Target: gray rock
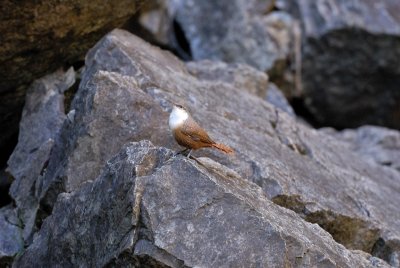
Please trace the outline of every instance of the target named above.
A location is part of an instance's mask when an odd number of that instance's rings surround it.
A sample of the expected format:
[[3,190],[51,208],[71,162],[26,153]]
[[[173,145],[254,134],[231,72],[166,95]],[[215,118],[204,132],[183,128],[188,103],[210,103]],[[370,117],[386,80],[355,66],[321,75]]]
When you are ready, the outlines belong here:
[[46,219],[34,242],[14,264],[14,267],[29,267],[33,264],[42,267],[67,266],[96,267],[251,267],[318,267],[390,267],[379,260],[372,261],[359,254],[351,252],[335,242],[332,237],[317,225],[304,222],[297,214],[274,204],[264,196],[260,187],[242,178],[235,172],[207,158],[202,158],[196,161],[180,156],[172,158],[172,151],[155,147],[148,140],[126,145],[118,155],[108,161],[100,176],[93,182],[89,182],[76,191],[60,195],[51,216]]
[[245,90],[264,99],[267,94],[268,82],[268,75],[249,66],[244,64],[228,64],[220,61],[200,60],[202,61],[191,62],[187,63],[187,68],[189,72],[200,80],[211,81],[219,81],[228,83],[239,89]]
[[398,88],[400,81],[400,66],[398,62],[400,55],[400,6],[398,0],[361,1],[331,0],[324,0],[320,1],[308,0],[295,1],[287,0],[286,4],[288,9],[299,16],[303,25],[303,87],[307,105],[320,123],[339,128],[357,127],[366,124],[380,125],[400,129],[400,92]]
[[266,100],[275,106],[282,111],[286,112],[288,114],[293,117],[295,117],[295,114],[293,109],[290,105],[288,101],[281,90],[273,83],[269,83],[266,98]]
[[[170,16],[174,17],[181,27],[189,43],[192,55],[194,60],[206,59],[219,60],[231,63],[246,63],[260,70],[265,71],[272,69],[277,62],[285,60],[290,52],[291,47],[290,44],[291,26],[293,22],[288,14],[280,13],[273,14],[266,16],[254,15],[253,11],[257,8],[257,3],[262,5],[261,1],[226,0],[218,1],[203,0],[199,1],[193,0],[185,1],[170,1],[169,9],[174,13]],[[266,3],[266,11],[270,10],[271,4]],[[264,12],[261,8],[259,11]]]
[[29,241],[31,233],[34,228],[36,216],[36,212],[38,208],[38,200],[35,193],[35,184],[37,179],[45,170],[56,138],[65,120],[64,105],[64,92],[74,84],[75,80],[75,73],[72,67],[66,72],[60,70],[52,74],[35,81],[28,90],[21,121],[19,134],[18,143],[8,161],[8,166],[7,170],[15,179],[10,188],[10,195],[14,199],[18,209],[18,214],[24,224],[24,239]]
[[[185,60],[201,60],[208,59],[230,63],[246,63],[264,72],[268,72],[272,79],[287,96],[298,96],[301,92],[301,32],[299,23],[293,19],[287,12],[272,11],[276,1],[255,0],[215,1],[179,1],[157,0],[155,5],[148,5],[148,9],[142,9],[139,18],[140,25],[149,32],[144,39],[168,47]],[[207,19],[204,19],[204,14],[207,14]]]
[[[266,196],[278,205],[291,209],[301,217],[296,217],[298,224],[317,223],[330,233],[335,240],[349,249],[362,250],[397,266],[400,249],[399,219],[400,209],[400,174],[393,169],[365,161],[355,152],[349,150],[348,145],[332,137],[297,123],[295,119],[284,113],[277,112],[276,108],[262,99],[229,83],[198,78],[190,73],[187,66],[171,54],[151,46],[127,32],[115,30],[102,39],[87,55],[86,67],[79,90],[72,105],[75,115],[62,129],[60,139],[56,141],[47,171],[39,180],[36,187],[42,206],[52,209],[59,193],[80,191],[88,181],[92,181],[101,174],[101,169],[112,155],[120,151],[121,147],[128,142],[149,139],[157,146],[161,145],[176,150],[180,148],[173,139],[167,125],[168,115],[173,103],[180,103],[188,107],[194,117],[209,133],[212,138],[235,149],[236,155],[230,158],[220,152],[208,149],[198,150],[194,155],[208,156],[238,173],[240,177],[257,184]],[[167,257],[171,263],[177,260],[144,243],[137,252],[153,252],[162,259]],[[330,235],[319,230],[310,243]],[[130,260],[128,252],[115,262],[115,266]],[[166,244],[167,238],[159,238],[161,244],[156,243],[157,248]],[[183,178],[198,181],[195,176],[188,176],[182,171]],[[166,192],[165,198],[175,198],[173,192]],[[184,252],[184,246],[175,248],[173,252]],[[282,221],[282,228],[293,229]],[[158,202],[158,193],[153,202]],[[178,227],[179,218],[174,218]],[[188,186],[193,192],[196,187]],[[327,262],[337,262],[330,258]]]
[[361,156],[367,160],[374,161],[378,164],[391,167],[400,172],[400,132],[398,131],[376,126],[364,126],[355,130],[347,129],[339,132],[332,129],[321,129],[320,131],[330,134],[340,139],[349,143],[349,149],[358,152]]
[[273,83],[268,83],[268,75],[249,66],[244,64],[228,64],[223,62],[219,62],[207,60],[202,60],[200,61],[187,63],[187,67],[189,72],[200,80],[217,81],[226,82],[239,89],[245,90],[262,98],[265,99],[276,107],[292,116],[295,116],[293,109],[288,102],[281,90]]
[[24,243],[23,241],[22,234],[21,223],[17,216],[17,214],[14,209],[11,208],[11,206],[7,206],[0,209],[0,267],[7,267],[12,261],[15,255],[19,253],[23,250]]

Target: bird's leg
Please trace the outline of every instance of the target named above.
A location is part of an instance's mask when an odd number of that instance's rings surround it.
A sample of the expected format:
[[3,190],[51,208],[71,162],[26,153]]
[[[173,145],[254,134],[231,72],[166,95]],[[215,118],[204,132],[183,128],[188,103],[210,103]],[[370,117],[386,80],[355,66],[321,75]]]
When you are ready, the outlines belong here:
[[188,152],[187,158],[190,158],[190,155],[192,151],[192,149],[190,149],[189,154]]
[[185,149],[178,152],[173,155],[173,157],[177,156],[177,155],[185,153],[188,149],[189,151],[189,148],[185,148]]
[[177,153],[180,154],[184,154],[188,149],[189,151],[189,148],[185,148],[185,149]]

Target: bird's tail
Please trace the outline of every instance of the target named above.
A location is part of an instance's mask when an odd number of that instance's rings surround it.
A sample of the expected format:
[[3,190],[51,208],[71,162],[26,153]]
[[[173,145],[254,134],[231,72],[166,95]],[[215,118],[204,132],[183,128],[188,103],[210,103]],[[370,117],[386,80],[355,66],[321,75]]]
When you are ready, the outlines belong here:
[[216,143],[212,144],[212,146],[213,147],[228,154],[234,154],[234,150],[228,146],[227,146],[223,144]]

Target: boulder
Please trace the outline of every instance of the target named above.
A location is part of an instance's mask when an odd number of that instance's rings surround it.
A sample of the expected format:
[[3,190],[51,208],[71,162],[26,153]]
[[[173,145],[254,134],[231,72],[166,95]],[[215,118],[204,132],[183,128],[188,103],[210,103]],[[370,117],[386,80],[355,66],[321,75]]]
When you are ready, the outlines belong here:
[[400,129],[400,92],[398,88],[400,81],[400,66],[398,62],[400,55],[400,6],[397,0],[364,1],[360,0],[352,1],[338,0],[322,1],[304,0],[298,1],[282,0],[286,9],[301,20],[303,27],[303,56],[302,64],[303,76],[302,80],[306,104],[320,124],[341,128],[356,127],[367,124],[381,125],[386,127]]
[[64,111],[64,92],[74,84],[75,80],[75,73],[72,67],[67,71],[59,70],[54,73],[37,80],[31,85],[27,92],[25,103],[20,124],[18,143],[8,161],[8,166],[7,171],[15,178],[10,189],[10,196],[14,199],[15,203],[18,208],[18,215],[24,224],[24,239],[29,240],[35,225],[36,215],[38,207],[38,201],[35,195],[35,185],[37,178],[43,174],[47,166],[55,140],[63,124],[66,117]]
[[[194,118],[217,141],[231,146],[237,152],[231,157],[210,149],[195,151],[194,156],[208,157],[225,166],[220,168],[233,170],[244,184],[258,185],[257,193],[245,191],[239,200],[247,200],[247,194],[271,201],[298,214],[293,221],[304,226],[313,226],[305,222],[318,223],[326,232],[316,228],[314,236],[308,240],[312,244],[332,236],[337,243],[330,247],[331,254],[321,252],[322,256],[337,256],[341,251],[350,260],[355,260],[353,254],[360,256],[365,260],[377,260],[371,254],[394,266],[398,266],[400,253],[399,208],[400,176],[399,171],[363,159],[344,142],[299,123],[293,118],[243,87],[262,84],[266,77],[255,74],[241,76],[228,83],[225,75],[193,75],[193,64],[184,64],[169,52],[163,51],[122,30],[114,30],[100,41],[87,55],[85,69],[79,89],[71,106],[71,111],[55,142],[47,169],[36,181],[34,194],[40,202],[40,210],[47,212],[38,216],[40,221],[53,211],[48,221],[41,229],[40,239],[32,244],[32,253],[45,242],[55,223],[55,215],[71,209],[71,216],[63,216],[62,222],[80,220],[71,204],[72,200],[95,200],[84,196],[83,191],[91,191],[91,181],[106,180],[110,178],[102,174],[102,169],[109,159],[120,151],[124,144],[149,139],[156,146],[163,146],[176,150],[181,149],[173,139],[167,122],[173,103],[180,103],[188,107]],[[201,263],[201,259],[188,257],[186,245],[180,245],[168,252],[188,264]],[[197,179],[201,172],[189,176],[182,165],[174,169],[174,180],[171,184],[181,184],[181,179],[202,183]],[[287,230],[293,229],[292,221],[283,216],[275,216],[266,222],[254,219],[254,225],[268,227],[274,220]],[[144,242],[140,250],[146,256],[151,253],[158,255],[157,260],[167,258],[172,262],[181,262]],[[165,247],[176,242],[159,226],[159,237],[154,240],[157,247]],[[175,194],[181,192],[177,189],[164,192],[164,198],[179,203]],[[228,195],[228,199],[237,205],[231,207],[232,213],[240,217],[235,211],[244,207]],[[336,257],[320,257],[328,264],[343,263]],[[146,202],[161,203],[160,194],[147,197]],[[166,227],[174,224],[178,228],[181,215],[166,222]],[[151,162],[144,161],[138,169],[151,170]],[[196,197],[195,186],[185,184],[190,194]],[[130,260],[129,251],[114,264]],[[226,254],[226,261],[236,260],[234,255]],[[127,168],[125,172],[137,172],[136,168]],[[280,207],[278,215],[288,213]],[[102,213],[114,213],[98,207]],[[34,253],[25,255],[30,259],[34,258]],[[209,218],[211,223],[219,222],[214,218]],[[220,80],[207,77],[221,77]],[[160,164],[159,169],[164,170],[164,166]],[[356,253],[350,250],[365,251]]]
[[289,266],[312,267],[390,267],[376,258],[363,256],[348,250],[343,246],[335,242],[330,235],[317,225],[305,222],[293,212],[272,203],[263,193],[260,187],[242,178],[235,172],[209,159],[190,160],[182,156],[173,157],[173,152],[164,148],[154,147],[148,140],[125,145],[116,156],[109,160],[97,179],[83,185],[76,191],[60,194],[51,216],[46,219],[34,242],[13,265],[17,267],[30,267],[32,263],[40,267],[69,266],[98,267],[281,267]]
[[[155,4],[146,6],[138,15],[139,24],[146,31],[146,35],[139,35],[144,39],[159,46],[168,48],[184,60],[204,60],[221,61],[229,63],[244,63],[249,65],[269,74],[271,78],[288,97],[300,96],[301,92],[301,83],[300,79],[301,71],[301,35],[299,23],[286,12],[274,11],[275,1],[254,0],[214,1],[198,1],[194,0],[188,1],[177,1],[157,0]],[[203,19],[206,13],[208,18]]]
[[137,0],[127,0],[115,2],[93,1],[83,1],[77,0],[65,2],[56,0],[44,1],[34,1],[24,0],[22,1],[2,1],[0,8],[0,44],[0,67],[1,71],[0,82],[0,128],[2,132],[0,139],[0,151],[4,152],[7,145],[18,132],[18,124],[27,88],[34,80],[53,72],[62,66],[83,60],[85,53],[107,32],[122,25],[139,7],[145,1]]
[[[282,12],[277,12],[266,15],[273,7],[273,1],[246,1],[240,0],[208,1],[184,0],[186,1],[171,1],[168,6],[171,11],[171,16],[179,24],[188,43],[191,54],[194,60],[206,59],[219,60],[230,63],[245,63],[263,71],[269,71],[278,63],[286,60],[291,51],[291,27],[293,22],[290,16]],[[264,4],[264,8],[259,7]],[[207,19],[204,18],[207,13]]]

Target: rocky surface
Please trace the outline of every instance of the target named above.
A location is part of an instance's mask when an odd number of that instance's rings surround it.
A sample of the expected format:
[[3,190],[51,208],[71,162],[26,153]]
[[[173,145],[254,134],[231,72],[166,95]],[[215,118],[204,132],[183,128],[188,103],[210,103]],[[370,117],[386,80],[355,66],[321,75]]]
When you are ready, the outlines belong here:
[[[175,266],[206,266],[210,264],[251,262],[255,265],[273,260],[278,264],[305,266],[319,265],[346,267],[386,266],[381,260],[394,266],[399,266],[400,238],[399,221],[400,207],[400,174],[396,170],[363,160],[357,153],[349,150],[348,144],[333,137],[309,128],[256,95],[257,91],[243,87],[256,87],[265,82],[265,76],[256,73],[228,82],[223,71],[220,79],[193,70],[203,70],[191,63],[186,65],[171,54],[161,50],[124,31],[115,30],[102,39],[88,54],[81,83],[68,115],[53,148],[48,166],[43,175],[35,178],[34,194],[40,205],[40,214],[34,215],[39,223],[51,213],[42,225],[37,237],[15,265],[24,266],[35,260],[43,264],[84,262],[88,265],[123,266],[128,263],[145,263]],[[234,148],[237,153],[232,158],[213,150],[198,150],[194,155],[212,158],[215,162],[201,158],[199,163],[178,157],[168,162],[170,153],[164,149],[156,149],[147,143],[131,144],[121,152],[121,148],[129,142],[148,139],[156,146],[179,149],[168,128],[167,121],[173,103],[180,103],[188,107],[194,117],[209,133],[211,137]],[[140,176],[148,184],[138,197],[136,183]],[[241,254],[250,240],[259,244],[252,249],[253,254]],[[202,230],[207,234],[203,244],[193,239],[204,234]],[[218,249],[215,256],[208,252],[211,248]],[[269,240],[275,241],[273,245],[264,242]],[[118,157],[107,161],[119,152]],[[43,247],[47,242],[53,246]]]
[[74,84],[75,80],[75,71],[71,68],[65,72],[61,70],[35,81],[28,90],[24,108],[20,125],[18,144],[9,159],[7,171],[14,177],[14,181],[11,186],[10,193],[18,208],[18,214],[24,224],[24,239],[29,240],[35,225],[36,215],[38,207],[38,201],[35,195],[35,184],[36,180],[46,169],[55,140],[63,124],[66,117],[64,111],[64,92]]
[[15,255],[19,253],[23,249],[24,241],[22,237],[21,222],[18,218],[16,213],[11,206],[5,206],[0,209],[0,267],[7,267],[12,261]]
[[294,117],[296,116],[294,111],[288,101],[285,97],[282,91],[273,83],[269,83],[266,96],[266,100],[281,110]]
[[373,161],[379,164],[393,168],[400,172],[400,132],[398,131],[376,126],[364,126],[355,130],[349,129],[338,132],[330,128],[321,129],[322,132],[333,135],[335,137],[349,143],[349,149],[357,152],[365,159],[369,161]]
[[343,0],[321,1],[305,0],[299,1],[281,0],[287,9],[299,17],[303,25],[303,59],[302,63],[303,77],[303,87],[307,104],[316,118],[320,123],[338,128],[355,127],[365,124],[380,125],[400,129],[400,92],[398,88],[400,81],[400,67],[398,63],[400,56],[400,6],[398,0],[360,1],[347,1]]
[[240,89],[245,90],[262,98],[269,102],[281,110],[284,111],[292,116],[295,116],[294,110],[290,105],[282,92],[275,84],[268,81],[268,75],[256,69],[244,64],[228,64],[220,61],[200,60],[202,61],[188,62],[187,66],[188,71],[194,76],[202,80],[217,81],[222,81]]
[[207,158],[198,162],[180,156],[172,158],[173,152],[165,149],[154,147],[148,140],[137,143],[132,143],[123,148],[120,153],[109,161],[96,180],[85,184],[77,191],[60,195],[51,216],[47,218],[34,242],[15,263],[15,267],[29,267],[33,263],[42,267],[64,266],[107,267],[147,266],[154,267],[281,267],[289,266],[308,267],[316,266],[331,267],[386,267],[383,261],[373,258],[368,259],[350,251],[335,242],[332,237],[317,225],[302,221],[300,217],[291,211],[277,206],[265,197],[260,187],[242,178],[235,172]]
[[77,61],[81,61],[89,48],[93,46],[105,33],[123,24],[139,7],[143,1],[139,0],[128,0],[115,2],[93,1],[83,1],[77,0],[66,2],[54,0],[46,1],[11,1],[5,0],[0,6],[0,60],[1,75],[0,80],[0,128],[2,132],[0,139],[0,151],[4,151],[13,136],[17,133],[20,116],[27,87],[34,80],[54,71],[66,64],[71,64]]
[[235,63],[236,64],[228,64],[220,61],[203,60],[199,61],[187,62],[187,69],[189,73],[201,80],[212,81],[218,81],[227,83],[237,88],[240,88],[258,96],[264,99],[267,95],[267,91],[269,84],[268,75],[248,65]]
[[[191,0],[189,1],[170,1],[168,7],[172,14],[170,16],[175,19],[180,26],[189,44],[189,49],[194,60],[206,59],[219,60],[231,63],[245,63],[264,71],[270,70],[280,61],[285,61],[291,51],[291,27],[293,22],[288,14],[276,12],[265,17],[265,14],[273,8],[273,1],[250,1],[236,0],[232,1],[228,0],[220,1],[201,1]],[[264,8],[259,7],[264,4]],[[207,19],[204,18],[207,13]]]

